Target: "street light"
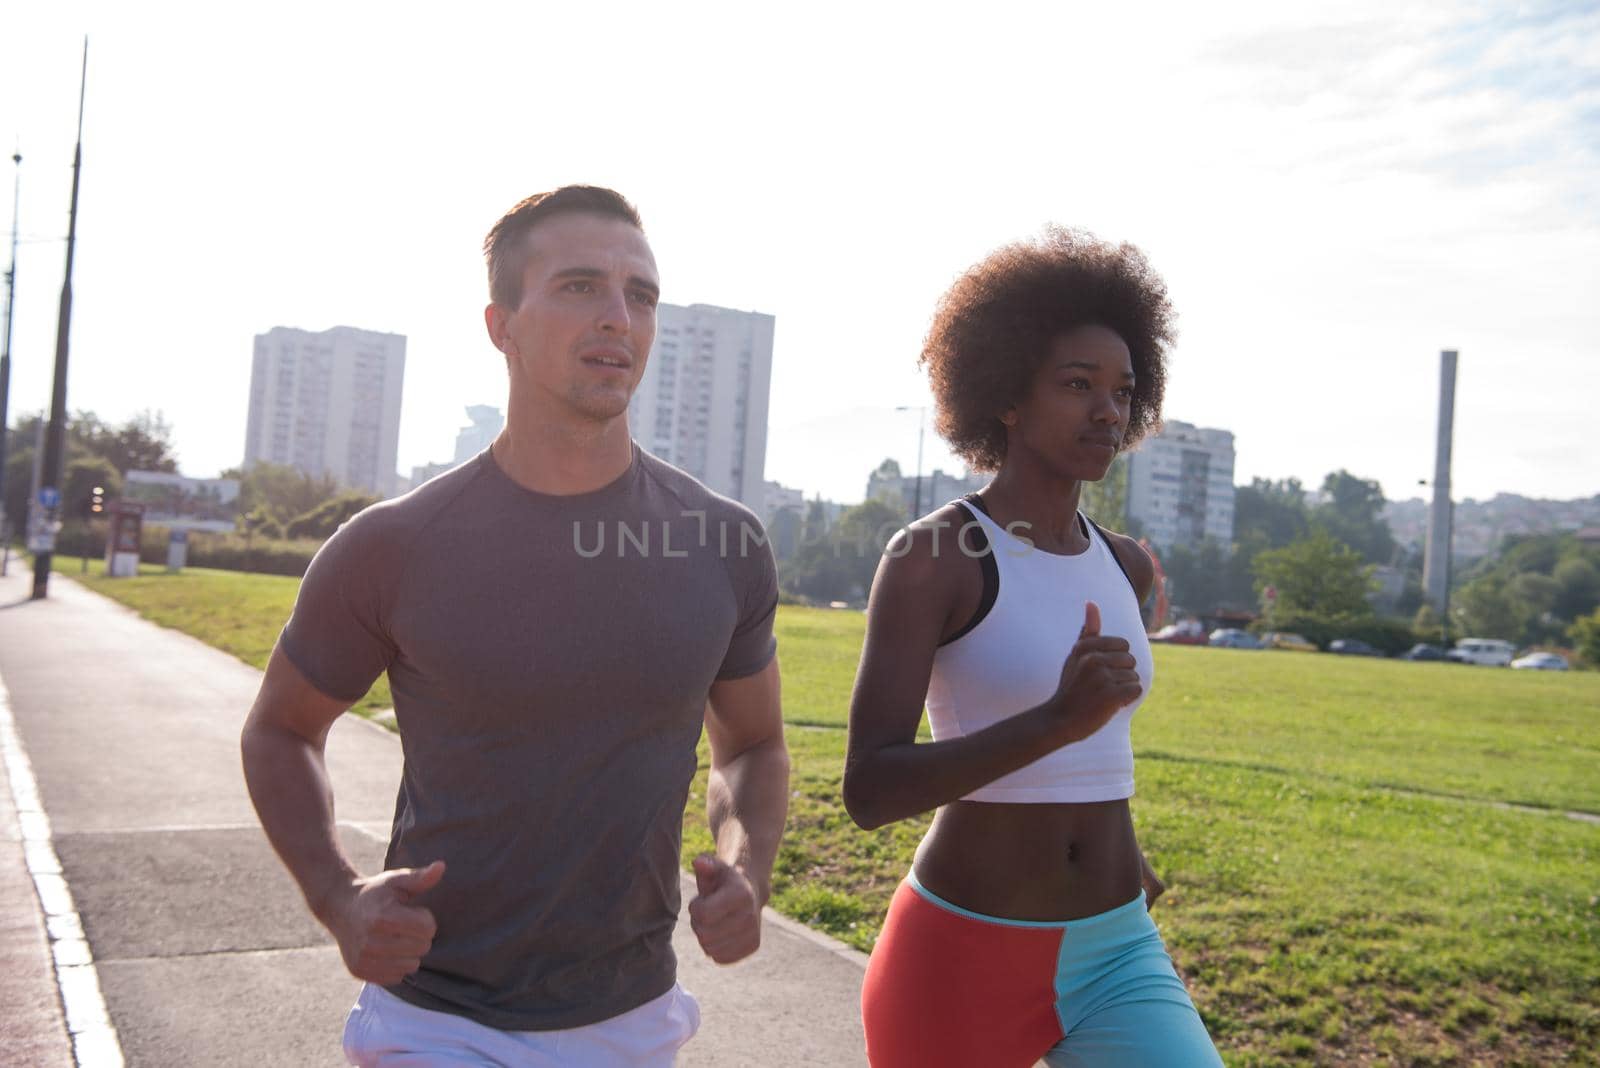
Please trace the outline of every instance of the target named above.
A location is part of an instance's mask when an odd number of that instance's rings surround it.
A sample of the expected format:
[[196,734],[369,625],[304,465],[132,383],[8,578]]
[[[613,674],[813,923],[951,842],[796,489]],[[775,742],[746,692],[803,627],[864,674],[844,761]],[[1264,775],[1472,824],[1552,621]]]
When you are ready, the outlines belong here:
[[917,468],[914,495],[914,503],[911,515],[912,521],[920,517],[922,508],[922,474],[924,430],[926,406],[916,405],[897,406],[895,410],[900,412],[913,411],[918,412],[918,437]]
[[4,576],[9,568],[10,520],[5,511],[4,498],[7,436],[9,423],[8,402],[11,358],[10,354],[14,308],[20,191],[20,165],[22,158],[19,150],[14,152],[12,159],[17,168],[14,187],[13,221],[11,235],[11,265],[6,274],[6,307],[4,341],[0,351],[0,544],[0,576]]

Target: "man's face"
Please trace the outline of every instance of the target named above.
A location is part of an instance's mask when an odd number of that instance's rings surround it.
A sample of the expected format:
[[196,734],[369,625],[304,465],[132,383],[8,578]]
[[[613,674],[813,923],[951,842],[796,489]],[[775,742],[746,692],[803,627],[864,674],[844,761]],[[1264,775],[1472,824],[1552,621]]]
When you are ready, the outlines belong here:
[[486,314],[491,337],[508,359],[514,400],[520,395],[539,410],[605,422],[623,414],[644,370],[654,337],[659,281],[653,256],[643,234],[623,219],[591,214],[563,214],[539,222],[525,237],[527,251],[520,304],[513,310],[491,303]]

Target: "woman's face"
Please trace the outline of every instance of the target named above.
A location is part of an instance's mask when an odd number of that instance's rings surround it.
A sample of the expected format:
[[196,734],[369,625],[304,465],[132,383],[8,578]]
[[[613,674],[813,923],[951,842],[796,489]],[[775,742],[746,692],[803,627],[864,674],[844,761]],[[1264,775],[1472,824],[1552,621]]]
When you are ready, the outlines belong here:
[[1128,424],[1135,380],[1129,349],[1120,336],[1104,326],[1088,325],[1069,330],[1055,338],[1024,399],[1001,415],[1008,429],[1007,462],[1020,453],[1033,458],[1061,477],[1082,481],[1097,481],[1103,477],[1120,448]]

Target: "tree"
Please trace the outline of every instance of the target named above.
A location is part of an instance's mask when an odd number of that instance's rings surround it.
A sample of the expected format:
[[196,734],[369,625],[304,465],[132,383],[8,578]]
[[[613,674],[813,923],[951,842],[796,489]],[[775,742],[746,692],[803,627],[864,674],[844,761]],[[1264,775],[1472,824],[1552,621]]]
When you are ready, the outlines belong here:
[[1125,454],[1120,454],[1115,457],[1104,478],[1097,482],[1082,482],[1080,508],[1087,516],[1103,526],[1116,531],[1124,531],[1127,526],[1127,480],[1128,462]]
[[[115,481],[121,486],[121,476],[134,469],[176,472],[177,466],[170,440],[171,428],[159,412],[143,411],[119,426],[111,426],[91,411],[79,410],[71,414],[66,430],[63,463],[63,494],[70,510],[74,497],[66,478],[75,461],[102,458],[120,477]],[[19,417],[7,441],[4,506],[14,531],[26,521],[36,449],[45,419],[42,412]]]
[[1479,637],[1493,637],[1515,640],[1520,636],[1528,620],[1526,613],[1515,597],[1510,581],[1503,574],[1487,574],[1473,581],[1454,594],[1451,607],[1461,633]]
[[20,433],[14,432],[9,442],[5,465],[4,508],[10,530],[14,532],[21,530],[27,518],[29,496],[32,486],[32,472],[35,453],[31,440],[23,446]]
[[1496,556],[1479,562],[1460,589],[1452,595],[1453,617],[1468,634],[1504,638],[1524,645],[1558,641],[1575,621],[1600,607],[1600,551],[1567,534],[1508,536]]
[[1567,634],[1585,663],[1593,667],[1600,667],[1600,607],[1591,614],[1580,618],[1568,629]]
[[892,458],[886,458],[868,477],[868,497],[909,513],[915,503],[915,488],[907,485],[898,462]]
[[352,489],[323,502],[315,508],[291,521],[284,530],[285,536],[291,539],[311,538],[324,539],[331,537],[338,527],[359,512],[381,499]]
[[282,539],[284,535],[283,524],[262,504],[247,513],[241,513],[238,520],[238,526],[248,539],[254,535],[270,539]]
[[1573,556],[1564,559],[1555,566],[1552,576],[1558,587],[1558,593],[1550,609],[1556,617],[1575,621],[1600,605],[1600,567],[1581,557]]
[[1288,546],[1260,553],[1253,562],[1257,590],[1264,595],[1269,588],[1274,592],[1268,615],[1296,614],[1357,619],[1372,616],[1372,609],[1366,598],[1373,587],[1369,568],[1358,553],[1323,530],[1318,529]]
[[1299,481],[1293,478],[1276,482],[1255,477],[1250,485],[1237,487],[1235,497],[1234,540],[1241,545],[1249,547],[1251,556],[1262,550],[1282,548],[1302,538],[1308,531],[1308,520],[1303,487]]
[[176,473],[178,469],[177,459],[171,440],[172,428],[160,411],[145,409],[116,428],[96,451],[108,459],[124,474],[130,470],[140,470]]
[[781,562],[792,559],[801,541],[803,521],[799,509],[791,506],[782,506],[774,513],[768,525],[769,535],[775,558]]
[[845,512],[832,530],[822,537],[807,539],[796,555],[790,579],[793,591],[816,601],[860,601],[865,599],[882,553],[888,541],[904,523],[903,512],[879,500],[869,499]]
[[281,525],[285,525],[313,510],[325,502],[339,495],[340,487],[332,475],[313,478],[292,467],[261,461],[244,470],[236,468],[223,472],[223,477],[239,479],[240,484],[239,515],[247,516],[260,510]]
[[1451,632],[1435,607],[1425,602],[1417,609],[1412,622],[1412,628],[1416,635],[1433,642],[1446,645],[1450,644]]
[[1326,500],[1311,511],[1310,518],[1360,554],[1370,563],[1387,564],[1394,560],[1396,544],[1389,526],[1381,515],[1385,502],[1380,484],[1374,480],[1362,480],[1343,469],[1327,475],[1321,488]]
[[1207,539],[1198,546],[1176,545],[1162,553],[1161,562],[1169,582],[1169,596],[1173,604],[1190,613],[1204,616],[1222,608],[1247,609],[1254,607],[1255,599],[1249,559],[1215,540]]

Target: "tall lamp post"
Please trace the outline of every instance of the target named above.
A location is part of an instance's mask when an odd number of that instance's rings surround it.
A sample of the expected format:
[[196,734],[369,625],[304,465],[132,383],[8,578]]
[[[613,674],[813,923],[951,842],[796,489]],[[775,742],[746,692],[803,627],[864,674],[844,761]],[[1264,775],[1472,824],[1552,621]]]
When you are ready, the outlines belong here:
[[4,506],[6,451],[9,421],[8,404],[11,359],[10,352],[11,345],[19,219],[20,175],[21,154],[16,150],[12,158],[17,169],[14,181],[14,200],[10,266],[6,276],[7,291],[3,348],[0,348],[0,576],[4,575],[8,569],[10,540],[10,522]]
[[32,600],[44,599],[48,593],[48,585],[54,552],[54,527],[60,512],[65,447],[67,378],[72,301],[72,277],[81,164],[82,127],[86,85],[87,35],[84,40],[77,136],[73,165],[73,176],[66,247],[65,275],[60,300],[51,410],[44,450],[40,504],[52,526],[48,539],[35,549]]
[[916,406],[905,405],[896,407],[896,411],[916,411],[918,415],[918,444],[916,477],[914,495],[914,502],[910,519],[914,521],[921,516],[922,508],[922,474],[924,430],[926,406]]

